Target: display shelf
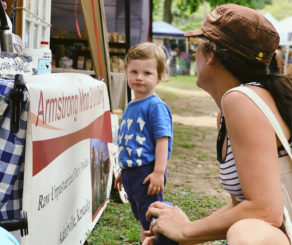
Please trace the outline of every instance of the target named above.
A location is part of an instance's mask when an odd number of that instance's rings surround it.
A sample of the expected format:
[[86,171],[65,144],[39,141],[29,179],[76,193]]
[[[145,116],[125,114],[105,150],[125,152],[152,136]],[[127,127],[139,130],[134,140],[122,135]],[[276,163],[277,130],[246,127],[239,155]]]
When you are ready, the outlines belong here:
[[[77,68],[77,65],[78,57],[83,56],[84,56],[84,59],[91,59],[91,53],[89,49],[89,45],[88,40],[84,39],[66,38],[57,38],[51,37],[50,42],[50,47],[54,55],[55,60],[56,64],[56,67],[59,67],[59,59],[65,55],[66,56],[67,56],[73,60],[73,68]],[[64,54],[62,54],[61,49],[62,45],[64,48]],[[85,46],[85,51],[84,49]],[[71,49],[70,51],[68,50]],[[69,55],[67,54],[70,53]]]
[[53,68],[52,71],[52,73],[80,73],[90,75],[95,75],[95,72],[92,70],[83,70],[79,69],[65,68]]
[[[125,10],[124,8],[125,14],[125,41],[124,43],[114,42],[109,42],[109,47],[110,49],[114,49],[118,48],[119,49],[124,49],[124,52],[116,52],[110,51],[109,53],[111,58],[113,56],[118,56],[123,58],[126,54],[130,47],[130,0],[125,0],[124,3]],[[130,87],[129,87],[126,82],[127,90],[127,97],[128,103],[131,99],[131,91]]]

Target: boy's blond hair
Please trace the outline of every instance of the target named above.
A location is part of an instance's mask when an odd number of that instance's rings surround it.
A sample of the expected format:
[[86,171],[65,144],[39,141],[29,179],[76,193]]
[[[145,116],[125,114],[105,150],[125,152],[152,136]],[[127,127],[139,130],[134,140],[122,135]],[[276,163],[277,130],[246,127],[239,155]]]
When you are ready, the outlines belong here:
[[167,63],[167,58],[163,48],[153,43],[147,42],[139,44],[138,44],[130,48],[125,58],[125,63],[124,67],[126,71],[127,70],[129,63],[133,60],[143,60],[147,59],[154,58],[157,60],[157,71],[159,80],[161,80],[166,76],[168,72]]

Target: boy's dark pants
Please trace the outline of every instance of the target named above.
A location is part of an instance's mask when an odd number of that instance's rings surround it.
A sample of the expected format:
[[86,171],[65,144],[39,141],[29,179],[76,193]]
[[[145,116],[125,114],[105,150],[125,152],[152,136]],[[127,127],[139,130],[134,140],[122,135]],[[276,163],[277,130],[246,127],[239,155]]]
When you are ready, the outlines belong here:
[[[146,177],[153,172],[154,168],[154,162],[144,166],[124,169],[122,171],[122,183],[125,190],[128,196],[128,199],[130,203],[132,211],[136,219],[139,220],[144,230],[149,230],[151,220],[146,220],[146,213],[150,204],[156,201],[163,201],[163,195],[161,192],[156,195],[147,195],[148,188],[150,183],[150,180],[145,184],[142,183]],[[166,182],[167,171],[166,169],[164,176],[164,186]]]
[[[153,172],[154,168],[154,163],[152,163],[144,166],[125,169],[122,170],[122,183],[126,192],[128,196],[128,199],[130,203],[132,211],[136,219],[139,220],[144,230],[146,231],[150,229],[150,225],[151,219],[146,221],[146,213],[150,204],[156,201],[163,201],[163,195],[161,192],[157,195],[147,195],[148,188],[150,183],[150,181],[143,185],[143,182],[146,177]],[[174,242],[163,236],[159,236],[161,237],[156,237],[154,241],[155,245],[176,245],[179,243]],[[164,174],[164,186],[166,182],[167,172],[167,168]]]

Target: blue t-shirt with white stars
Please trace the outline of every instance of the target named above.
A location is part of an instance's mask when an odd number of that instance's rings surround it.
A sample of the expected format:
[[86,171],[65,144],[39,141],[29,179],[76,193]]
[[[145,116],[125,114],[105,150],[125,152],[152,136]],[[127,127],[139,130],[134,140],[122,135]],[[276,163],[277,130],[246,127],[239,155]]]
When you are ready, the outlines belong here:
[[155,160],[155,155],[156,139],[163,137],[168,137],[168,159],[169,159],[172,149],[173,130],[171,113],[167,105],[155,94],[144,99],[134,102],[129,103],[123,115],[120,123],[118,139],[119,147],[119,164],[121,168],[135,167],[149,164]]

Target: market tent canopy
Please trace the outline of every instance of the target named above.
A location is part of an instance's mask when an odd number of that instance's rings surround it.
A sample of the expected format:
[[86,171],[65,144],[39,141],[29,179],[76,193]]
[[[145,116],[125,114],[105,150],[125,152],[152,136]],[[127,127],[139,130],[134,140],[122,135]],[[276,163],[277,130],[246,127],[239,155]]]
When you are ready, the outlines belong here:
[[280,45],[286,46],[285,57],[284,74],[286,74],[288,61],[289,52],[290,52],[292,45],[292,16],[289,17],[281,21],[279,21],[278,27],[278,31],[280,35]]
[[268,12],[264,15],[265,17],[265,18],[269,20],[274,26],[277,31],[278,29],[278,27],[279,21]]
[[[52,0],[51,22],[52,26],[52,31],[56,30],[54,29],[64,30],[69,33],[72,32],[77,32],[76,25],[76,21],[79,26],[81,31],[87,30],[86,29],[80,2],[82,1],[77,1],[76,3],[77,5],[75,10],[75,1],[71,0]],[[129,0],[130,10],[129,8],[130,30],[130,46],[143,42],[147,41],[149,36],[150,16],[151,9],[150,8],[150,0]],[[100,2],[104,2],[104,8],[106,20],[107,33],[117,32],[120,34],[125,34],[126,25],[125,8],[125,1],[115,0],[105,0],[101,1],[94,1],[96,6]],[[90,9],[87,11],[91,11]]]
[[157,21],[159,22],[153,22],[152,25],[152,31],[153,37],[173,38],[181,38],[185,39],[184,35],[184,31],[183,31],[172,25],[166,22],[162,21]]
[[76,11],[75,13],[75,6],[74,1],[65,0],[67,1],[52,0],[51,19],[52,31],[53,33],[55,29],[62,30],[66,31],[68,36],[70,32],[76,32],[77,34],[76,24],[77,22],[79,26],[81,31],[83,31],[86,29],[81,6],[80,2],[77,2]]
[[127,19],[125,15],[126,5],[129,9],[129,13],[130,42],[130,46],[149,40],[150,24],[151,25],[150,21],[150,17],[151,13],[150,4],[151,0],[130,0],[126,1],[116,0],[103,0],[105,9],[106,21],[107,29],[108,33],[118,32],[120,34],[126,34],[125,30],[126,28],[126,23]]
[[280,45],[286,47],[285,56],[284,74],[286,74],[287,69],[288,59],[289,54],[292,44],[292,16],[280,21],[276,20],[271,14],[267,13],[266,12],[265,16],[274,26],[278,32],[280,37]]
[[280,21],[279,21],[275,18],[269,13],[266,13],[264,16],[273,24],[275,28],[278,32],[280,37],[280,45],[285,45],[290,44],[291,46],[292,40],[292,16]]
[[289,17],[283,20],[279,21],[278,25],[278,29],[277,29],[280,35],[281,41],[280,39],[280,43],[284,45],[290,43],[288,44],[292,45],[292,16]]

